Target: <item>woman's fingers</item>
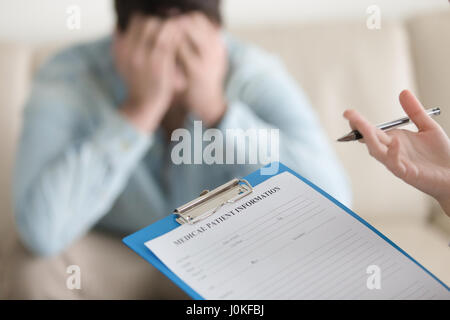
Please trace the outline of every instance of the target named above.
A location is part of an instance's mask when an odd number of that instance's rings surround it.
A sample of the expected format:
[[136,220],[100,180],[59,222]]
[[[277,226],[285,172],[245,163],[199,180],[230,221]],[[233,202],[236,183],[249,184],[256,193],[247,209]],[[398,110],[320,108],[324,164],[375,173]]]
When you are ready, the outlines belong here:
[[[344,117],[351,121],[349,121],[349,123],[352,130],[357,130],[364,136],[363,132],[365,127],[367,131],[368,130],[375,129],[375,133],[380,141],[385,145],[389,145],[390,144],[392,139],[387,133],[383,131],[378,129],[372,125],[363,117],[356,111],[352,110],[348,110],[344,112]],[[359,131],[358,128],[362,128]]]
[[399,99],[402,106],[404,110],[409,117],[415,124],[420,131],[432,129],[438,125],[428,115],[419,101],[409,90],[405,90],[400,93]]
[[390,138],[383,132],[372,125],[363,117],[357,112],[353,110],[348,110],[344,112],[344,117],[349,120],[351,126],[354,130],[358,130],[363,136],[368,149],[370,154],[379,161],[384,162],[387,154],[387,144],[390,143]]
[[383,144],[387,146],[392,142],[392,138],[385,132],[377,128],[376,131],[376,133],[379,139]]
[[390,171],[394,173],[397,177],[402,178],[405,176],[406,172],[406,168],[400,157],[400,140],[398,136],[393,136],[391,140],[391,143],[389,144],[387,153],[388,155],[387,160],[388,158],[386,165]]

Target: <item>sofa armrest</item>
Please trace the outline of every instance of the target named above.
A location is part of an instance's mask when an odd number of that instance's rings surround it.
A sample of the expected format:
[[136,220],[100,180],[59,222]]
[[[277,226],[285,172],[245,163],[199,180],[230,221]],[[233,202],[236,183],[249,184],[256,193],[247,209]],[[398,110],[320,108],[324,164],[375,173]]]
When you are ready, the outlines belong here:
[[[57,256],[49,258],[36,257],[29,252],[16,240],[7,260],[7,279],[6,298],[11,299],[189,299],[187,295],[173,283],[122,243],[121,237],[97,231],[93,231],[70,247],[68,250]],[[69,289],[66,284],[67,280],[72,274],[68,273],[68,267],[74,265],[79,266],[81,289]]]

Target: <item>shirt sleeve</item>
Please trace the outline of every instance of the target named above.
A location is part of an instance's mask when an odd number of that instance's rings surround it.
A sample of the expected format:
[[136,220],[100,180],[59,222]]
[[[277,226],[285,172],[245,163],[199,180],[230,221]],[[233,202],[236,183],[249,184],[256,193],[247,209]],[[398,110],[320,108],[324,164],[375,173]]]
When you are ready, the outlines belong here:
[[[25,107],[22,132],[17,153],[14,177],[14,192],[15,216],[19,233],[25,244],[34,252],[40,255],[51,255],[59,252],[90,229],[97,221],[107,213],[125,186],[131,172],[152,144],[154,138],[137,130],[110,105],[109,107],[96,88],[96,84],[76,58],[68,56],[56,58],[43,67],[34,79],[32,92]],[[88,108],[97,109],[95,125],[89,126],[93,113],[87,112]],[[67,65],[73,68],[67,71]]]
[[[308,100],[296,83],[288,74],[278,59],[251,55],[240,60],[237,70],[229,81],[231,85],[228,91],[229,107],[219,126],[222,131],[239,128],[244,129],[266,129],[269,137],[271,130],[278,130],[278,137],[264,139],[258,138],[257,143],[258,150],[266,150],[270,161],[279,161],[298,172],[303,176],[346,205],[351,205],[351,192],[348,179],[328,141],[327,137],[318,120]],[[237,176],[241,173],[248,174],[261,166],[261,162],[256,165],[243,165],[227,166],[233,176]],[[278,145],[273,145],[274,141],[278,139]],[[276,171],[278,168],[270,168]]]

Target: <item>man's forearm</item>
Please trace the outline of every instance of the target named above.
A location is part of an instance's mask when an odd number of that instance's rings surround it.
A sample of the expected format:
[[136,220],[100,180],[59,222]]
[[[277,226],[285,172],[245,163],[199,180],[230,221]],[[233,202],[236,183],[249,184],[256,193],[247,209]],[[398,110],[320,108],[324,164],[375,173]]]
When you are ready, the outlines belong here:
[[[147,149],[150,143],[145,135],[141,135],[122,119],[115,115],[110,120],[105,120],[105,124],[80,144],[75,145],[68,141],[69,147],[62,151],[58,157],[47,163],[29,162],[29,155],[38,152],[29,146],[23,146],[23,150],[19,155],[20,164],[15,179],[18,186],[16,190],[16,218],[20,234],[28,246],[39,255],[51,255],[60,251],[99,220],[109,209],[126,184],[128,177]],[[37,174],[28,175],[22,172],[36,172]],[[26,166],[28,170],[21,170],[21,166]]]

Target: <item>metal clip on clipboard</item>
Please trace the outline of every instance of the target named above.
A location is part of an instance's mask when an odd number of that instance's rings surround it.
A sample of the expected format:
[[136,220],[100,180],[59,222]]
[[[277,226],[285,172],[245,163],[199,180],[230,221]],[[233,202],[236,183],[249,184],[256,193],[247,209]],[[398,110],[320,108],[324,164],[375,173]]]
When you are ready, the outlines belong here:
[[241,179],[234,179],[210,191],[206,190],[201,193],[199,197],[174,210],[173,214],[177,215],[176,221],[181,224],[193,224],[210,216],[223,206],[241,199],[254,191],[253,189],[247,180]]

